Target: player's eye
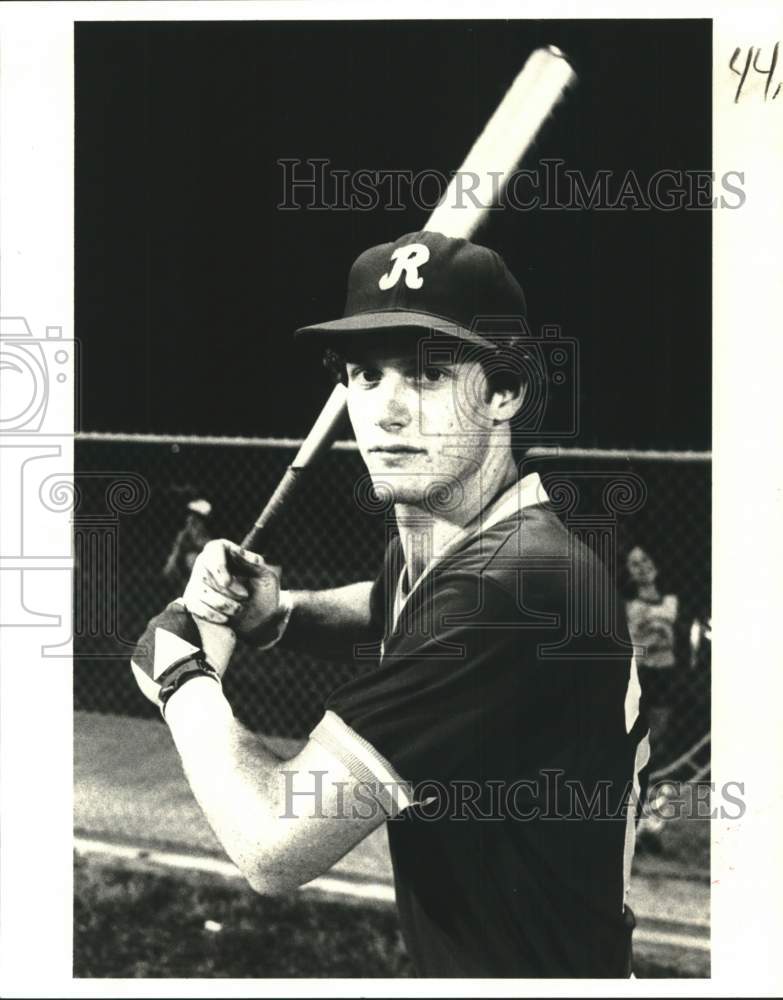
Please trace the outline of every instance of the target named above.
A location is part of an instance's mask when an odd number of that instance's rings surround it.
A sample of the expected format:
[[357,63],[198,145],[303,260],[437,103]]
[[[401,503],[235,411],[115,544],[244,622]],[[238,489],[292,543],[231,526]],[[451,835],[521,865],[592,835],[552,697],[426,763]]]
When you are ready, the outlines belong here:
[[356,365],[352,365],[348,367],[348,375],[349,381],[360,386],[369,386],[377,384],[381,378],[381,373],[379,369],[370,367],[364,367]]
[[427,366],[422,369],[422,381],[429,384],[435,384],[444,381],[448,378],[448,373],[445,369],[434,366]]

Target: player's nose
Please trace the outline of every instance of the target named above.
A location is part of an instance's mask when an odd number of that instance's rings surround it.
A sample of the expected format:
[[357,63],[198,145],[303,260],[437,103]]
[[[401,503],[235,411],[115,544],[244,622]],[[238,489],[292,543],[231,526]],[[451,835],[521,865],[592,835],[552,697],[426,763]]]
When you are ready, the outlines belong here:
[[376,423],[383,429],[388,431],[406,426],[411,422],[412,411],[411,392],[404,379],[396,373],[386,373],[376,391],[375,402],[377,406],[376,415]]

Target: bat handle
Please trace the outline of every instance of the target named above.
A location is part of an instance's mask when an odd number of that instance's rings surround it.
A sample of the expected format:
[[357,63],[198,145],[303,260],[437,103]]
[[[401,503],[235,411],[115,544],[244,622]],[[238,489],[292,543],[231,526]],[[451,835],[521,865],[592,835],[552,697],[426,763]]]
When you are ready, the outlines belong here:
[[268,530],[286,503],[296,486],[303,469],[292,465],[288,467],[284,475],[252,528],[242,541],[243,547],[258,554],[263,554],[262,550]]
[[264,554],[262,550],[266,543],[268,530],[295,491],[302,473],[319,459],[331,447],[346,412],[347,400],[347,388],[339,382],[334,388],[322,411],[307,437],[302,443],[296,455],[252,528],[243,541],[243,547],[260,555]]

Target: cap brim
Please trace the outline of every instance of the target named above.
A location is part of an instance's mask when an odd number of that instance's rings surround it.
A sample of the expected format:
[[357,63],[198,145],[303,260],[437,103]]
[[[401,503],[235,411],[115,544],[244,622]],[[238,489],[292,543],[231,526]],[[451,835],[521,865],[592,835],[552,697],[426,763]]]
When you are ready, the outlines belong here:
[[411,330],[433,331],[478,345],[494,349],[497,345],[479,334],[447,320],[442,317],[427,313],[397,310],[362,313],[336,320],[300,328],[295,331],[295,337],[310,339],[316,337],[351,335],[374,331]]

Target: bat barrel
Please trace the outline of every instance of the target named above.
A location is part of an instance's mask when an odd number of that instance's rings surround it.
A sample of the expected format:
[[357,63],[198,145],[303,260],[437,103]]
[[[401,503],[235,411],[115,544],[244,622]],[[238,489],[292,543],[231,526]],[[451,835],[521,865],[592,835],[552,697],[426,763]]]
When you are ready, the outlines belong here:
[[563,52],[553,44],[533,52],[489,120],[450,183],[445,195],[432,214],[425,228],[452,237],[470,238],[492,208],[500,204],[509,177],[568,86],[576,80],[574,72]]

